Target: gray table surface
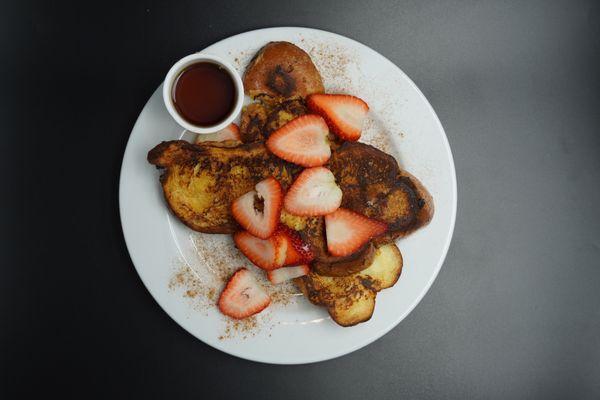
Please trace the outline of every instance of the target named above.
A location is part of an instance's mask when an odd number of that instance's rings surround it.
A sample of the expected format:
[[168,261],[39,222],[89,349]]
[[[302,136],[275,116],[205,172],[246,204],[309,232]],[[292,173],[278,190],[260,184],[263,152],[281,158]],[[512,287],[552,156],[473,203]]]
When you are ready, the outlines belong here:
[[[598,399],[600,390],[600,2],[586,1],[365,1],[311,2],[181,3],[152,1],[93,7],[16,3],[4,14],[2,28],[7,58],[2,68],[26,71],[28,63],[41,55],[53,74],[22,81],[28,97],[20,95],[16,105],[3,93],[3,118],[16,130],[6,133],[6,145],[30,146],[31,152],[12,152],[4,168],[12,167],[7,184],[17,186],[16,213],[4,208],[4,259],[16,268],[3,267],[2,312],[3,390],[13,394],[34,389],[27,383],[33,376],[62,393],[93,388],[89,393],[102,396],[133,395],[156,397],[331,399],[435,398],[456,399]],[[116,198],[119,167],[128,134],[141,108],[174,60],[226,36],[261,27],[292,25],[314,27],[349,36],[384,54],[410,76],[429,99],[446,130],[455,160],[458,179],[458,215],[453,241],[441,273],[419,306],[396,328],[376,342],[352,354],[324,363],[287,367],[256,364],[225,355],[201,343],[171,321],[145,291],[130,262],[120,232]],[[52,164],[56,174],[77,177],[79,195],[92,203],[68,202],[68,218],[53,217],[46,207],[67,208],[64,197],[45,196],[44,208],[28,195],[75,189],[61,181],[37,180],[38,191],[23,183],[36,176],[30,157]],[[54,136],[33,141],[30,133],[41,128],[25,117],[34,109]],[[62,94],[66,83],[71,94],[93,87],[94,102],[80,102]],[[67,167],[72,162],[84,163],[96,175],[94,181],[82,185],[83,172]],[[36,226],[45,239],[32,248],[26,226]],[[61,263],[51,274],[41,267],[48,260]],[[5,82],[7,90],[17,92],[19,80]],[[69,119],[62,117],[63,105],[71,108]],[[63,376],[73,377],[66,387],[59,385]],[[68,152],[69,163],[58,158]]]

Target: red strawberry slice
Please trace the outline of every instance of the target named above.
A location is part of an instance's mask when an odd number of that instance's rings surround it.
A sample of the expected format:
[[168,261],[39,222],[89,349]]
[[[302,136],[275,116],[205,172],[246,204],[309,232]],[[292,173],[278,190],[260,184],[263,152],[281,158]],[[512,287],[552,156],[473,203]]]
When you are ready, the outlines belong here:
[[221,130],[214,133],[208,134],[198,134],[195,141],[196,144],[212,141],[217,141],[217,142],[229,140],[236,140],[241,141],[241,138],[239,128],[235,123],[231,123],[231,124]]
[[304,115],[293,120],[283,126],[271,134],[266,142],[267,148],[275,155],[289,162],[306,167],[320,166],[326,163],[329,159],[331,155],[331,151],[327,137],[329,131],[324,119],[317,115]]
[[232,214],[235,220],[245,229],[252,234],[262,239],[267,239],[272,235],[276,228],[280,218],[283,194],[281,186],[275,178],[270,177],[256,184],[255,189],[241,196],[235,200],[232,205]]
[[285,281],[296,278],[306,275],[311,271],[308,265],[299,265],[297,266],[293,266],[280,268],[272,271],[268,271],[267,274],[268,279],[274,284],[279,284]]
[[368,218],[362,215],[343,208],[340,208],[333,213],[325,216],[327,246],[329,253],[335,256],[346,256],[352,254],[358,250],[371,239],[384,233],[387,229],[387,225],[382,222]]
[[284,225],[280,225],[274,235],[285,241],[286,255],[283,265],[295,265],[309,263],[314,259],[314,255],[309,245],[301,239],[297,232],[296,232]]
[[239,231],[233,235],[233,239],[236,245],[245,256],[254,264],[260,268],[266,270],[271,270],[281,267],[285,262],[287,251],[287,241],[280,237],[276,236],[266,239],[261,239],[252,235],[245,231]]
[[270,304],[271,300],[269,296],[254,278],[249,270],[242,268],[235,272],[229,280],[218,301],[219,310],[224,314],[235,319],[243,319],[258,313],[264,309]]
[[340,206],[342,198],[342,190],[337,186],[333,173],[328,169],[324,167],[315,167],[313,168],[305,169],[296,179],[286,194],[284,201],[284,206],[286,210],[293,214],[301,216],[313,216],[324,215],[333,212]]
[[338,94],[312,94],[307,99],[307,103],[308,107],[311,111],[323,116],[331,130],[342,139],[350,141],[355,141],[360,138],[363,123],[369,110],[369,106],[361,99],[355,96]]

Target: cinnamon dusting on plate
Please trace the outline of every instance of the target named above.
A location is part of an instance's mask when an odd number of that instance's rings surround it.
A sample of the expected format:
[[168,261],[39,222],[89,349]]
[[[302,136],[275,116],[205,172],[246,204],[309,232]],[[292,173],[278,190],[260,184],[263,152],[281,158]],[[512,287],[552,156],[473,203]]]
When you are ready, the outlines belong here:
[[[295,301],[300,292],[291,281],[276,285],[269,282],[265,272],[251,264],[237,249],[229,237],[222,235],[209,235],[192,232],[189,237],[197,257],[184,260],[177,260],[176,267],[169,283],[169,289],[188,301],[191,307],[195,311],[219,313],[223,321],[223,332],[219,335],[219,339],[244,338],[252,337],[264,329],[272,329],[274,325],[269,326],[273,310],[280,307],[284,307]],[[249,269],[271,298],[271,305],[259,314],[243,320],[235,320],[220,314],[218,310],[217,303],[220,294],[232,274],[238,269],[243,267]]]

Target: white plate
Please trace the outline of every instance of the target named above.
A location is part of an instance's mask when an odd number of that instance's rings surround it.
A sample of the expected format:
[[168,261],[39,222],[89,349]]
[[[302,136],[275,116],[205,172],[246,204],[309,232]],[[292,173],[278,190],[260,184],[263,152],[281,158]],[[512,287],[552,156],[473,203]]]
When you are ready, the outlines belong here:
[[[379,292],[375,311],[370,321],[350,328],[342,328],[333,323],[324,309],[312,305],[301,296],[277,296],[289,302],[276,302],[255,319],[256,326],[234,325],[214,308],[214,299],[221,287],[220,276],[241,266],[246,266],[260,273],[237,253],[228,235],[205,235],[192,232],[170,214],[164,202],[158,180],[159,172],[146,161],[147,152],[159,142],[187,136],[168,114],[163,104],[160,87],[154,93],[141,113],[131,133],[124,156],[120,180],[120,211],[125,240],[135,267],[145,285],[162,308],[180,325],[203,342],[232,355],[255,361],[283,364],[297,364],[326,360],[352,352],[378,339],[405,318],[426,293],[440,270],[450,243],[456,215],[456,177],[451,151],[443,129],[433,109],[414,83],[396,66],[377,52],[351,39],[321,30],[288,27],[256,30],[225,39],[202,51],[230,60],[241,72],[252,55],[268,41],[290,41],[307,50],[322,74],[327,91],[352,93],[362,98],[370,105],[369,119],[361,139],[394,155],[402,167],[420,179],[433,195],[436,214],[429,225],[398,243],[404,258],[404,271],[395,287]],[[216,289],[206,297],[209,288]],[[190,276],[197,280],[190,284]],[[294,290],[286,286],[284,292]]]

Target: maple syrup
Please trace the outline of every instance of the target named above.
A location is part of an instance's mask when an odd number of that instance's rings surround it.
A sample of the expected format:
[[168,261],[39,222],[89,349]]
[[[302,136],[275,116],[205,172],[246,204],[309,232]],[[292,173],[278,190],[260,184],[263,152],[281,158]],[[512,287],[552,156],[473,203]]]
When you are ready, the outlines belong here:
[[213,126],[226,119],[233,110],[236,102],[236,87],[233,79],[227,71],[218,65],[210,62],[200,62],[191,65],[184,69],[175,80],[172,91],[172,99],[177,111],[186,121],[194,125],[202,127]]

